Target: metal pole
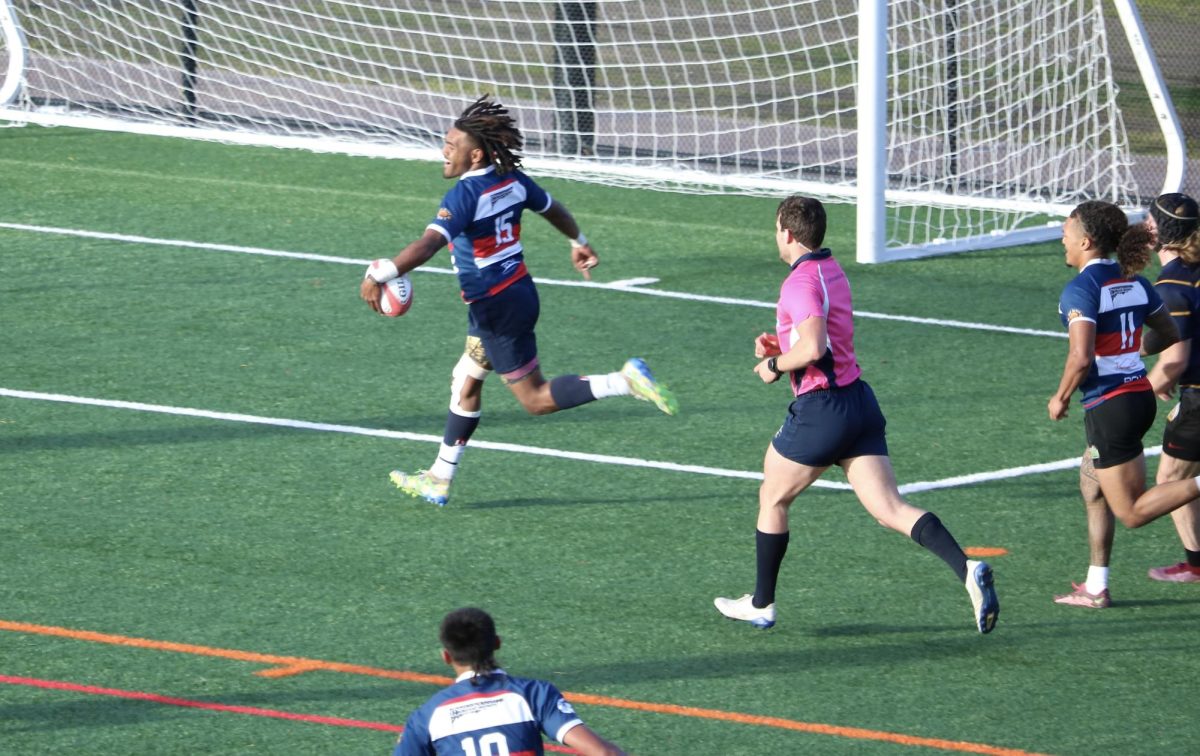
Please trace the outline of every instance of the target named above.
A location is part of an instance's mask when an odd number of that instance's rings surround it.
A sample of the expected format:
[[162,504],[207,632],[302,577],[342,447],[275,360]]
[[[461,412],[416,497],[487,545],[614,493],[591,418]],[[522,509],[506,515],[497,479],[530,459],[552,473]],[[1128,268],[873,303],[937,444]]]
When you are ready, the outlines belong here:
[[958,15],[957,0],[946,0],[945,49],[946,58],[945,71],[947,142],[948,155],[946,189],[950,192],[955,192],[959,184],[959,63],[957,45],[959,20]]
[[195,0],[184,0],[182,25],[183,37],[183,46],[181,54],[183,70],[181,80],[183,99],[183,114],[187,124],[194,124],[196,120],[197,106],[196,84],[198,37],[197,30],[199,18]]
[[878,263],[886,241],[886,218],[885,191],[887,186],[886,121],[888,23],[887,0],[860,0],[858,16],[858,85],[856,98],[857,116],[857,261],[861,263]]
[[1182,129],[1135,3],[1131,0],[1114,0],[1115,5],[1165,141],[1167,152],[1167,166],[1161,192],[1166,193],[1177,192],[1183,186],[1186,166],[1186,150]]
[[5,77],[0,88],[0,106],[7,105],[16,102],[22,90],[26,59],[26,42],[15,14],[8,0],[0,0],[0,27],[8,54]]

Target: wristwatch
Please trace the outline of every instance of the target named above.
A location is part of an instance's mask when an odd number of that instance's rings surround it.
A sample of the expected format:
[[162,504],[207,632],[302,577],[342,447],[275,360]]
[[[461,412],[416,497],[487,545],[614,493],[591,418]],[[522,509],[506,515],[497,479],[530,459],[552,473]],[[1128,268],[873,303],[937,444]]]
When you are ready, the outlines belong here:
[[777,357],[772,357],[767,360],[767,367],[778,376],[782,376],[784,372],[777,368]]

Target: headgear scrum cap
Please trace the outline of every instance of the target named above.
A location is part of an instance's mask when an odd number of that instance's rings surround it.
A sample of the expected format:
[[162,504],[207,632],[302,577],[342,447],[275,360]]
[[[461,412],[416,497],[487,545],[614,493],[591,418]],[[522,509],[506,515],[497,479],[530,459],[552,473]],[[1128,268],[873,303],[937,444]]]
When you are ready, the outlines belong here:
[[1196,200],[1186,194],[1180,193],[1170,193],[1161,195],[1152,203],[1149,211],[1157,226],[1159,244],[1170,244],[1183,241],[1200,228],[1200,209]]

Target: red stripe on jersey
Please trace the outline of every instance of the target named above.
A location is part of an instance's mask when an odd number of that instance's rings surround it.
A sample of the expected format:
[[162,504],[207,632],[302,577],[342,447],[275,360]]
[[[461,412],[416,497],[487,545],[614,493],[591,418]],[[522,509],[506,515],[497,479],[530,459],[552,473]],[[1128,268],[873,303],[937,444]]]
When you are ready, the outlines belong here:
[[520,235],[520,224],[512,224],[512,233],[511,238],[505,240],[498,245],[495,235],[478,238],[472,240],[473,248],[473,253],[476,258],[486,258],[506,249],[519,241]]
[[486,197],[486,196],[512,184],[518,180],[514,177],[499,182],[491,186],[487,189],[481,192],[481,197]]
[[1090,402],[1083,405],[1085,409],[1091,409],[1106,400],[1121,394],[1139,391],[1150,391],[1152,387],[1147,377],[1141,377],[1141,378],[1128,382]]
[[[1141,330],[1139,329],[1132,334],[1122,334],[1121,332],[1097,333],[1095,339],[1095,351],[1097,355],[1106,356],[1112,356],[1139,351],[1141,342]],[[1132,335],[1132,345],[1128,340]],[[1124,345],[1122,341],[1123,335],[1125,339]]]
[[524,262],[522,261],[515,270],[512,276],[495,285],[488,290],[486,297],[482,297],[472,300],[467,299],[464,292],[462,295],[463,301],[469,304],[480,299],[496,295],[522,278],[529,274]]
[[437,706],[440,707],[448,705],[476,699],[487,698],[493,698],[513,693],[513,691],[503,690],[488,692],[470,693],[444,701]]

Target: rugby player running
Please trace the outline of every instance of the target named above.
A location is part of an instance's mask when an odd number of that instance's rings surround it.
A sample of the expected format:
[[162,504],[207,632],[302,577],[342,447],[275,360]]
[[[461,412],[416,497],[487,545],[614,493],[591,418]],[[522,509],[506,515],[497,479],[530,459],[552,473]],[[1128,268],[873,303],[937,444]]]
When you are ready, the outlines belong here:
[[[1155,284],[1179,330],[1180,341],[1163,350],[1148,376],[1154,391],[1160,399],[1170,399],[1175,389],[1179,391],[1179,402],[1169,413],[1163,435],[1162,453],[1155,480],[1158,484],[1200,476],[1200,349],[1193,349],[1193,341],[1200,331],[1200,206],[1194,198],[1182,193],[1160,195],[1150,207],[1147,224],[1156,232],[1161,271]],[[1152,568],[1147,572],[1151,579],[1168,582],[1200,583],[1200,499],[1193,499],[1189,504],[1170,513],[1185,552],[1185,561],[1168,566]]]
[[437,458],[429,470],[411,474],[394,469],[389,477],[401,491],[443,507],[464,450],[480,421],[482,388],[487,375],[495,371],[530,415],[548,414],[604,398],[627,395],[654,403],[662,412],[673,416],[679,408],[673,393],[657,381],[641,358],[630,358],[619,371],[586,376],[565,374],[547,381],[540,370],[534,328],[539,316],[538,292],[525,264],[520,236],[523,210],[532,209],[570,240],[572,265],[588,280],[599,259],[570,212],[521,171],[522,135],[506,108],[484,96],[467,107],[444,136],[443,177],[457,180],[421,237],[404,248],[395,258],[376,260],[361,283],[360,295],[378,313],[381,282],[420,267],[449,243],[463,298],[468,307],[468,328],[465,349],[452,371],[449,412]]
[[[1066,418],[1072,394],[1080,391],[1087,445],[1081,461],[1079,484],[1087,516],[1089,567],[1084,584],[1072,584],[1072,592],[1056,596],[1055,603],[1094,609],[1105,609],[1112,603],[1108,582],[1114,515],[1128,528],[1137,528],[1189,502],[1200,493],[1200,478],[1167,482],[1146,490],[1143,437],[1154,421],[1156,408],[1153,390],[1140,355],[1154,354],[1178,341],[1178,331],[1158,292],[1139,272],[1147,265],[1154,236],[1144,225],[1130,226],[1122,209],[1105,201],[1086,201],[1075,208],[1062,226],[1065,265],[1079,271],[1064,287],[1059,303],[1060,318],[1068,331],[1068,351],[1057,391],[1050,398],[1046,407],[1051,421]],[[1143,324],[1157,335],[1142,340]]]

